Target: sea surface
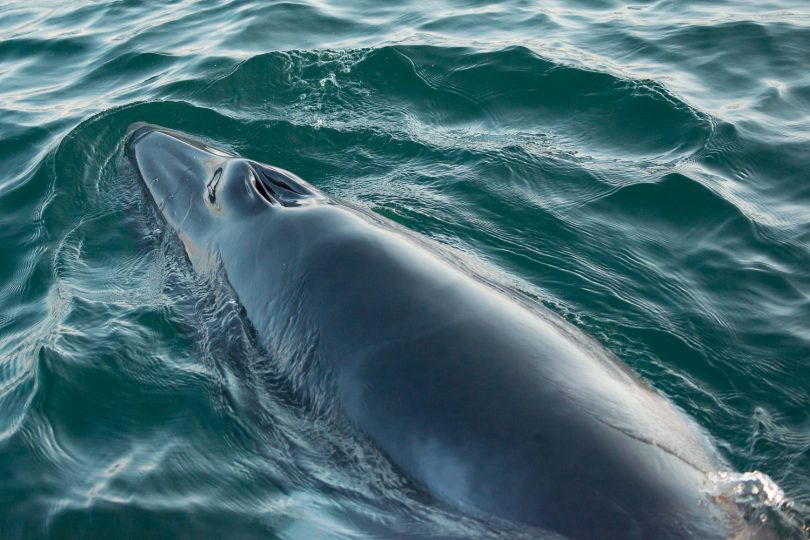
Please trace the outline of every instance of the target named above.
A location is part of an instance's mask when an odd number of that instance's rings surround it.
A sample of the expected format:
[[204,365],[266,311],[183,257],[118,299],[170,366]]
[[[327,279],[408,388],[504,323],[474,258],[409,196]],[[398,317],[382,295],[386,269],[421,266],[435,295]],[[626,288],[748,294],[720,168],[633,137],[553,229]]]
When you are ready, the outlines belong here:
[[717,483],[759,518],[777,523],[784,538],[802,538],[810,507],[810,4],[805,0],[669,0],[626,2],[617,0],[379,2],[375,0],[213,1],[0,1],[0,538],[514,538],[535,533],[467,516],[430,498],[404,478],[363,438],[278,397],[279,369],[258,345],[231,294],[194,274],[177,241],[152,210],[125,154],[127,126],[140,120],[180,130],[228,151],[294,171],[325,192],[385,216],[469,258],[500,282],[562,316],[605,346],[703,427],[733,470],[753,473]]

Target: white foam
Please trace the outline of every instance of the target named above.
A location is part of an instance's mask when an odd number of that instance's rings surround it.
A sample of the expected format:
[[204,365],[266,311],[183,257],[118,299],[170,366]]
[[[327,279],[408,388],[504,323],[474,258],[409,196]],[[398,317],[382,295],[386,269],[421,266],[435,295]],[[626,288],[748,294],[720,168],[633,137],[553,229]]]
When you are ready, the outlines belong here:
[[714,486],[714,495],[726,497],[736,503],[744,505],[764,505],[772,507],[781,507],[790,504],[783,491],[769,475],[758,471],[739,473],[727,471],[710,473],[709,478]]

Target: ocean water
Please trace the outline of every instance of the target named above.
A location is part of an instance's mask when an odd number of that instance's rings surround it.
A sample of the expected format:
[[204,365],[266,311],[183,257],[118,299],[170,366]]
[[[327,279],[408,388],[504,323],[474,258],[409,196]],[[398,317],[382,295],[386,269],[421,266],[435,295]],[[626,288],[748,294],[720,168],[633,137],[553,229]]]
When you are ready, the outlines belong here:
[[258,347],[238,306],[225,290],[194,275],[177,242],[154,215],[125,155],[126,128],[138,120],[180,130],[234,153],[292,170],[325,192],[364,206],[471,258],[497,280],[543,304],[592,336],[700,424],[734,470],[763,473],[739,479],[755,518],[779,522],[784,538],[802,538],[810,507],[810,7],[805,0],[731,1],[509,0],[487,3],[453,0],[387,3],[367,0],[280,2],[191,0],[172,2],[106,0],[90,3],[0,1],[0,538],[383,538],[396,537],[515,538],[530,532],[465,516],[425,496],[352,430],[308,413],[286,398],[272,357]]

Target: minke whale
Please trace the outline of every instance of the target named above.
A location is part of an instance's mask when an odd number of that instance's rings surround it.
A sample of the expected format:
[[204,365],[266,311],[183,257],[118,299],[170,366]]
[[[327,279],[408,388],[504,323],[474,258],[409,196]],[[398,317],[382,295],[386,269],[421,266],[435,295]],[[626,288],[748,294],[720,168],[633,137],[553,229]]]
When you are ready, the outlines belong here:
[[127,152],[155,205],[182,242],[195,270],[221,269],[262,344],[280,362],[295,357],[302,367],[295,375],[303,384],[327,385],[344,416],[407,477],[433,497],[472,515],[512,522],[576,539],[671,539],[770,538],[767,529],[747,523],[734,503],[711,494],[709,474],[727,467],[698,426],[594,341],[559,317],[480,278],[424,239],[382,218],[327,196],[291,172],[219,151],[180,133],[141,123],[130,128]]

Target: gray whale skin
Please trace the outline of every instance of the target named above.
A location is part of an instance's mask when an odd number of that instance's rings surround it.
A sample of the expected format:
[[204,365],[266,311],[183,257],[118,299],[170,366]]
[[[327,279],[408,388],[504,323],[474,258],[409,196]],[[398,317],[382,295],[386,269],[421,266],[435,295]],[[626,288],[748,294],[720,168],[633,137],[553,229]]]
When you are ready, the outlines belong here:
[[329,381],[344,416],[409,478],[440,500],[480,517],[492,516],[576,539],[765,538],[768,532],[745,523],[735,505],[707,494],[709,473],[725,466],[693,422],[572,325],[470,274],[423,240],[384,220],[332,199],[290,172],[221,152],[174,131],[138,123],[130,128],[128,154],[158,209],[182,241],[194,268],[220,265],[263,346],[270,351],[297,351],[308,356],[314,380]]

